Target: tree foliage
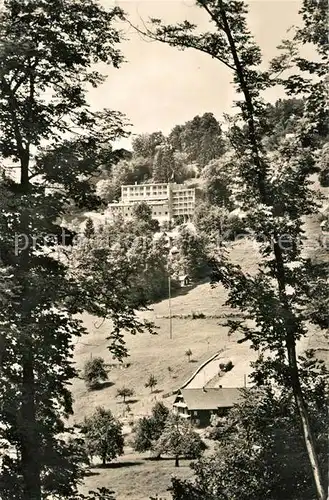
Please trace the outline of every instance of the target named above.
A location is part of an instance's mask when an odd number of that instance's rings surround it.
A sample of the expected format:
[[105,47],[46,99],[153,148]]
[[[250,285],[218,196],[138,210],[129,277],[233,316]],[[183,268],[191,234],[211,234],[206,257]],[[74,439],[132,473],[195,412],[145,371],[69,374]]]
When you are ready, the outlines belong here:
[[[78,278],[84,290],[88,290],[89,308],[91,313],[101,315],[103,308],[110,311],[116,308],[118,312],[124,305],[128,320],[133,317],[135,308],[145,307],[168,294],[168,271],[167,266],[168,250],[166,241],[164,237],[155,237],[155,233],[158,229],[158,222],[152,219],[149,208],[146,204],[136,204],[131,220],[125,220],[119,217],[109,223],[97,227],[94,237],[89,239],[79,238],[70,256],[72,275]],[[123,331],[126,327],[125,318],[121,316],[116,317],[118,321],[113,324],[118,339],[123,339],[115,343],[118,350],[120,345],[124,348]],[[134,332],[140,331],[143,326],[154,332],[149,322],[137,319],[134,315]],[[113,283],[120,287],[120,292],[113,294]],[[123,348],[122,353],[126,352]]]
[[[221,419],[216,430],[215,437],[218,441],[215,451],[212,455],[193,464],[196,477],[194,482],[175,480],[172,486],[173,499],[178,500],[200,499],[215,500],[225,500],[229,498],[233,500],[261,500],[265,498],[271,500],[286,498],[293,500],[311,499],[313,494],[311,471],[309,467],[294,401],[290,391],[275,391],[270,386],[266,387],[248,390],[241,404],[232,410],[227,417]],[[326,438],[321,422],[328,422],[327,399],[324,380],[315,379],[307,365],[313,359],[309,357],[303,366],[309,376],[303,380],[310,385],[309,409],[312,421],[313,430],[319,438],[318,445],[321,467],[325,470],[327,465],[326,448]]]
[[187,226],[180,226],[178,229],[178,233],[174,240],[174,244],[178,251],[173,260],[172,261],[172,269],[174,273],[178,275],[187,274],[193,279],[197,280],[206,277],[210,270],[207,264],[208,260],[207,247],[207,242],[202,233],[196,233],[196,231]]
[[173,456],[175,459],[175,466],[179,467],[179,458],[185,457],[194,459],[200,457],[206,448],[205,444],[200,437],[199,434],[194,431],[190,423],[178,415],[174,414],[171,414],[167,417],[163,431],[156,444],[156,449],[159,454],[165,454]]
[[122,387],[117,390],[116,397],[120,397],[123,398],[123,403],[125,403],[127,397],[132,397],[134,394],[134,390],[130,388],[126,387]]
[[264,134],[268,139],[266,143],[267,148],[272,149],[279,145],[282,139],[288,134],[293,134],[295,131],[296,124],[303,115],[304,109],[304,104],[303,99],[293,98],[287,99],[279,99],[273,104],[267,103],[264,112],[264,122],[266,122],[267,132],[265,127]]
[[173,150],[169,144],[165,142],[165,144],[158,146],[155,156],[153,166],[153,181],[157,183],[167,183],[175,181],[175,168],[176,168],[174,155]]
[[152,373],[145,384],[146,389],[147,388],[150,388],[151,394],[158,383],[157,379],[156,378]]
[[162,132],[154,132],[150,134],[143,134],[139,135],[134,138],[132,143],[135,156],[143,158],[153,160],[156,154],[157,147],[165,143],[165,138]]
[[178,125],[174,127],[169,135],[168,139],[173,148],[177,151],[182,152],[187,154],[187,159],[189,163],[195,162],[201,171],[211,160],[221,157],[225,149],[224,142],[220,125],[212,113],[205,113],[201,116],[196,116],[191,120],[182,125]]
[[133,447],[138,452],[143,452],[155,449],[155,445],[162,433],[169,414],[168,408],[161,402],[157,402],[152,409],[152,415],[149,417],[142,417],[135,426],[134,431]]
[[108,374],[105,363],[104,359],[100,357],[95,357],[86,361],[84,366],[83,373],[83,378],[88,388],[92,389],[97,388],[102,381],[106,381],[108,378]]
[[232,188],[234,185],[234,169],[233,171],[230,155],[226,155],[219,159],[213,160],[206,165],[202,171],[201,178],[204,183],[203,189],[206,201],[213,205],[226,208],[231,211],[234,208],[232,204]]
[[102,172],[105,162],[109,167],[118,160],[112,149],[113,141],[125,135],[122,115],[110,110],[91,112],[86,96],[89,86],[97,87],[105,78],[91,66],[102,63],[118,67],[122,59],[118,46],[120,35],[113,22],[123,17],[120,8],[106,10],[92,0],[55,0],[51,3],[40,0],[5,0],[0,13],[0,120],[1,124],[0,153],[1,161],[13,165],[18,175],[3,175],[1,179],[1,257],[1,276],[0,297],[7,307],[1,307],[1,346],[0,437],[5,446],[0,474],[4,499],[39,500],[62,493],[65,480],[67,497],[75,495],[79,475],[74,463],[78,457],[62,444],[58,437],[66,430],[66,419],[72,412],[72,400],[69,388],[70,380],[77,375],[73,362],[73,338],[84,334],[85,330],[77,315],[85,311],[114,319],[114,331],[109,334],[109,343],[115,355],[121,355],[117,334],[122,327],[135,331],[135,315],[120,294],[120,274],[112,275],[112,283],[106,283],[110,292],[106,297],[98,280],[94,289],[82,272],[72,269],[66,257],[74,235],[61,226],[60,222],[69,210],[93,209],[101,203],[91,178]]
[[[182,49],[192,48],[208,54],[231,70],[238,98],[235,102],[238,109],[237,115],[229,119],[229,139],[233,152],[231,160],[236,170],[234,201],[245,214],[246,227],[254,236],[263,259],[257,275],[251,277],[238,266],[232,265],[226,252],[221,247],[213,259],[214,279],[221,282],[229,291],[228,304],[245,312],[254,319],[255,326],[241,322],[231,322],[232,330],[241,331],[243,339],[250,340],[254,348],[275,353],[280,370],[273,370],[272,376],[293,390],[300,427],[314,479],[313,495],[325,500],[326,494],[318,455],[316,438],[313,434],[307,403],[307,395],[303,390],[300,379],[300,367],[296,352],[296,342],[307,333],[307,305],[312,301],[311,290],[316,284],[311,262],[301,252],[303,231],[302,224],[304,217],[317,211],[318,201],[310,185],[309,176],[315,172],[315,156],[323,138],[328,135],[328,101],[326,97],[326,75],[328,59],[328,40],[326,34],[327,7],[324,1],[315,2],[304,0],[301,9],[303,24],[292,41],[282,42],[283,51],[272,63],[267,71],[262,69],[261,51],[254,41],[247,24],[247,5],[241,0],[197,0],[196,4],[208,15],[213,29],[203,33],[194,25],[186,21],[176,25],[162,25],[161,20],[153,19],[149,33],[151,37]],[[264,140],[268,135],[265,104],[262,97],[262,91],[281,83],[291,97],[304,98],[303,112],[295,119],[294,136],[282,139],[274,151],[269,151]],[[310,42],[320,56],[318,62],[310,61],[300,56],[300,47]],[[319,276],[322,286],[328,291],[327,278]],[[291,72],[287,77],[284,73],[286,68]],[[282,378],[282,365],[286,368]],[[319,321],[314,315],[313,322]]]
[[244,219],[244,215],[238,208],[230,212],[227,209],[220,206],[213,205],[207,202],[199,202],[196,208],[194,216],[194,223],[199,235],[203,235],[208,242],[218,246],[223,242],[232,241],[241,239],[249,233]]
[[98,407],[91,417],[85,419],[81,427],[82,432],[85,436],[86,444],[88,452],[91,457],[97,456],[101,457],[102,463],[105,464],[110,461],[123,454],[124,439],[122,433],[122,425],[118,420],[114,418],[111,412],[101,407]]
[[94,236],[95,234],[95,229],[94,224],[91,218],[88,218],[85,224],[84,232],[83,233],[84,237],[88,239]]

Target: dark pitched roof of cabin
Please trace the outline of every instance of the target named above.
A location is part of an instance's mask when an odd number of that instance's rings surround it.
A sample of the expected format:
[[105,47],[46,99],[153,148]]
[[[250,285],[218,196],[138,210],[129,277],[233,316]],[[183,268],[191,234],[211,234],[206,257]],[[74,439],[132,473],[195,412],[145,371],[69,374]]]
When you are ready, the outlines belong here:
[[194,389],[181,389],[176,398],[175,402],[182,400],[179,396],[181,395],[189,410],[214,410],[218,408],[229,408],[240,401],[243,397],[242,388],[198,388]]

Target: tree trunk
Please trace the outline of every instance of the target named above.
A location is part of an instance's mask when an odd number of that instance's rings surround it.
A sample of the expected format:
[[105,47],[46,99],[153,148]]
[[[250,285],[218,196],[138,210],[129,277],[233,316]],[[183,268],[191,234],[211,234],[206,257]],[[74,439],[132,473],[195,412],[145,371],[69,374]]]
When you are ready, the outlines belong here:
[[319,500],[326,500],[325,490],[322,481],[321,472],[319,464],[312,431],[310,423],[307,409],[300,384],[294,341],[287,339],[287,347],[290,371],[291,373],[291,383],[294,396],[298,410],[303,431],[304,439],[307,452],[311,466],[317,493]]
[[175,459],[175,467],[179,467],[179,456],[176,456]]
[[102,458],[102,462],[105,467],[106,464],[106,456],[103,456]]
[[293,316],[288,303],[285,289],[286,277],[281,249],[278,243],[274,243],[274,251],[277,267],[277,279],[280,298],[283,308],[285,323],[286,347],[290,372],[290,378],[291,386],[298,411],[303,432],[304,441],[311,467],[317,494],[318,500],[326,500],[326,496],[313,435],[305,402],[301,386],[300,381],[295,342],[296,325],[294,323]]
[[21,184],[27,191],[29,188],[29,155],[27,151],[23,151],[21,154]]
[[39,439],[37,428],[35,405],[35,384],[33,366],[33,358],[31,350],[27,353],[23,362],[23,376],[22,399],[21,413],[22,419],[21,423],[23,427],[20,429],[21,447],[21,458],[23,478],[24,482],[23,495],[24,500],[41,500],[40,462]]
[[[20,271],[22,271],[23,279],[21,310],[23,319],[24,329],[22,341],[24,344],[24,354],[22,362],[22,394],[21,417],[20,439],[21,451],[21,462],[23,478],[23,496],[24,500],[41,500],[41,456],[39,432],[36,416],[36,401],[34,355],[34,348],[31,330],[33,327],[30,320],[30,314],[29,291],[26,286],[25,280],[29,279],[30,263],[30,253],[31,249],[29,246],[23,250],[20,265]],[[29,145],[27,144],[25,149],[18,143],[20,155],[20,164],[21,175],[20,184],[23,192],[28,193],[30,188],[29,175]],[[22,233],[30,239],[30,223],[29,216],[23,211],[21,218]]]

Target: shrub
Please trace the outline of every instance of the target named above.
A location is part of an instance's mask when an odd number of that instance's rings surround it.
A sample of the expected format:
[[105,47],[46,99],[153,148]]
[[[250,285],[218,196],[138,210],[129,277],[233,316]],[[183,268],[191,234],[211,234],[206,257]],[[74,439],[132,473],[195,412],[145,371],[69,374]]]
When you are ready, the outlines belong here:
[[231,360],[230,360],[226,363],[223,362],[219,364],[219,367],[220,371],[224,372],[228,372],[231,371],[234,366]]
[[225,366],[224,371],[227,372],[231,370],[232,370],[232,369],[234,366],[231,360],[227,362]]
[[200,312],[192,312],[192,319],[202,319],[206,318],[206,315],[204,313]]

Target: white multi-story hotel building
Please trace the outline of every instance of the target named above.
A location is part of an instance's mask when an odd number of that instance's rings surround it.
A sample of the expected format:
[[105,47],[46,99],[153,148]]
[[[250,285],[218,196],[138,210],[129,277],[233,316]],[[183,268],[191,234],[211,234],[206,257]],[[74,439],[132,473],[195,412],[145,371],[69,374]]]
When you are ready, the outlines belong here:
[[129,218],[132,214],[134,204],[138,203],[145,202],[152,208],[152,216],[160,222],[165,221],[169,221],[181,215],[185,220],[189,220],[193,217],[195,208],[195,188],[189,188],[182,184],[168,183],[170,184],[143,184],[127,185],[121,186],[121,198],[119,202],[109,204],[107,213],[110,217],[120,213],[126,218]]

